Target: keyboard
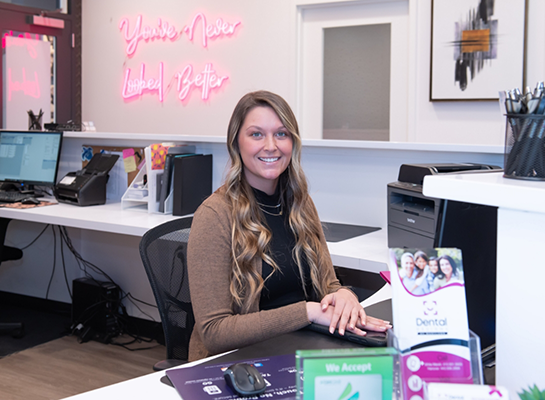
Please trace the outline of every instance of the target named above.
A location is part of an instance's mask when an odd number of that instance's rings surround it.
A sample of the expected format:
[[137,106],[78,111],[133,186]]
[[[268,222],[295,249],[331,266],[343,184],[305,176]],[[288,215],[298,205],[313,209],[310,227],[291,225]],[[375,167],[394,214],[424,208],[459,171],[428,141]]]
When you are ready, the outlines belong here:
[[11,203],[20,202],[24,199],[25,199],[31,196],[30,195],[15,191],[0,191],[0,202],[4,202]]

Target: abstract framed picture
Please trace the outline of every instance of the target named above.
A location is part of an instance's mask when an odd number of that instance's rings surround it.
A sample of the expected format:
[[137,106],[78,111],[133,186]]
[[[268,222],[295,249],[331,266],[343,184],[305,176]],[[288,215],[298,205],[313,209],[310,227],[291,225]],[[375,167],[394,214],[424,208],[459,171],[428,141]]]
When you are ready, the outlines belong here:
[[483,100],[497,100],[499,91],[518,87],[522,89],[524,81],[524,51],[526,8],[526,0],[432,0],[431,60],[430,73],[430,101]]

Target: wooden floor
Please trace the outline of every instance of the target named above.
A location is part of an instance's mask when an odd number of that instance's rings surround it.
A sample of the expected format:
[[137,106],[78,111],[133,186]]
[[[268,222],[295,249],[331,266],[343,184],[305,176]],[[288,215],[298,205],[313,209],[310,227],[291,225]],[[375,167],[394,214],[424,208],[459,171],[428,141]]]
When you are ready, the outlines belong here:
[[[107,345],[94,341],[79,344],[76,336],[67,336],[0,359],[0,400],[56,400],[147,374],[152,373],[152,366],[158,361],[165,358],[166,354],[165,347],[155,343],[142,343],[129,347],[156,347],[148,350],[132,351],[113,345]],[[116,341],[123,342],[123,338],[117,338]],[[125,338],[127,342],[131,338]]]

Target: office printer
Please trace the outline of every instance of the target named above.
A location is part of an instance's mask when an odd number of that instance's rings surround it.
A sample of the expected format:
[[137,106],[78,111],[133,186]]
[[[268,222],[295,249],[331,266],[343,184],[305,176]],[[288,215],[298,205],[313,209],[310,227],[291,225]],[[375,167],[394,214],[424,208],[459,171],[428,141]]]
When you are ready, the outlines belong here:
[[83,206],[106,204],[106,187],[109,175],[108,174],[118,160],[119,155],[108,154],[104,153],[96,153],[86,167],[79,171],[69,173],[55,186],[55,196],[59,202]]
[[495,322],[497,207],[472,204],[426,197],[422,193],[423,176],[469,171],[473,173],[500,170],[497,166],[464,163],[466,164],[405,164],[401,166],[397,181],[387,185],[388,201],[388,247],[413,248],[455,247],[462,250],[464,276],[468,309],[469,328],[480,336],[482,349],[495,343]]

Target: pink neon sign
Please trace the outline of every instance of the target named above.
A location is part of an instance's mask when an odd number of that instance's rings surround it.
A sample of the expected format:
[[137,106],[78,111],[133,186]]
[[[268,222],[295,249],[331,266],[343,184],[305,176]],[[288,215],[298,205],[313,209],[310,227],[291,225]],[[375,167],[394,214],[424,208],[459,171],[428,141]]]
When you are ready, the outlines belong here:
[[8,101],[11,101],[12,92],[22,91],[26,95],[35,98],[40,98],[41,95],[37,72],[34,72],[34,76],[35,80],[33,81],[26,79],[26,72],[24,66],[22,69],[22,82],[12,80],[12,73],[11,68],[8,68],[7,75],[7,85]]
[[139,42],[143,40],[147,42],[161,39],[164,40],[168,38],[172,41],[177,40],[178,34],[175,27],[170,25],[166,21],[162,21],[160,17],[157,23],[158,27],[142,26],[142,15],[138,15],[134,29],[131,34],[129,31],[129,22],[127,18],[122,19],[119,25],[119,29],[124,31],[123,35],[128,44],[126,50],[127,55],[132,56],[136,51]]
[[29,32],[15,36],[12,31],[8,31],[10,32],[6,32],[2,38],[2,48],[6,48],[8,46],[14,46],[27,47],[28,55],[33,58],[37,58],[36,43],[34,40],[18,41],[12,40],[8,41],[7,38],[10,37],[16,37],[28,39],[32,39],[39,40],[39,35],[36,34],[34,38]]
[[213,89],[219,89],[228,78],[228,76],[219,77],[213,69],[212,64],[208,63],[202,72],[192,77],[193,72],[193,68],[191,65],[187,65],[182,72],[177,73],[175,76],[178,82],[177,85],[177,89],[179,93],[178,97],[182,101],[186,99],[191,90],[197,88],[201,88],[201,99],[205,101],[209,99],[210,91]]
[[188,35],[190,41],[193,41],[193,38],[195,30],[195,26],[200,19],[202,26],[202,44],[205,49],[208,45],[208,39],[215,39],[225,35],[229,37],[233,35],[237,26],[241,24],[240,20],[231,24],[223,21],[220,17],[217,19],[215,24],[211,25],[207,24],[206,18],[203,13],[199,13],[195,15],[191,25],[183,27],[183,31]]
[[[178,30],[175,26],[159,17],[155,26],[144,25],[142,15],[138,15],[132,29],[128,18],[123,18],[118,25],[126,44],[125,52],[130,57],[134,56],[141,42],[150,43],[169,40],[173,43],[185,34],[189,41],[193,42],[196,36],[200,34],[202,47],[207,49],[209,41],[232,36],[240,25],[241,21],[227,22],[221,18],[216,18],[215,23],[209,24],[206,17],[203,13],[197,13],[189,24]],[[226,75],[218,75],[211,62],[207,62],[201,72],[195,73],[193,64],[187,64],[180,72],[176,72],[173,77],[177,82],[176,88],[178,93],[178,99],[183,102],[189,99],[190,92],[200,89],[202,101],[208,101],[212,91],[220,89],[230,77]],[[164,64],[160,61],[157,75],[152,77],[147,74],[145,62],[140,65],[140,73],[136,76],[129,67],[125,69],[122,90],[122,97],[126,100],[132,100],[147,94],[157,94],[159,102],[163,102],[165,94],[170,86],[165,89],[164,84]]]
[[157,91],[160,103],[163,101],[163,95],[164,91],[163,86],[163,63],[159,63],[159,73],[157,78],[153,78],[145,79],[145,64],[142,63],[139,77],[130,80],[131,68],[126,68],[123,86],[122,95],[124,99],[129,99],[135,97],[139,97],[143,95],[144,91],[151,91],[149,92]]
[[120,21],[119,28],[123,33],[124,38],[127,43],[126,51],[127,55],[131,56],[135,54],[140,41],[144,40],[145,42],[168,39],[174,42],[183,32],[187,34],[189,40],[193,42],[197,23],[201,22],[202,47],[208,47],[208,39],[216,39],[225,36],[229,37],[233,35],[236,29],[241,23],[240,21],[232,23],[225,22],[222,18],[218,18],[214,24],[208,25],[205,15],[201,13],[197,13],[190,24],[185,26],[179,31],[174,26],[159,18],[157,22],[157,26],[153,27],[146,25],[142,26],[143,15],[138,15],[134,28],[131,32],[130,30],[128,17]]

